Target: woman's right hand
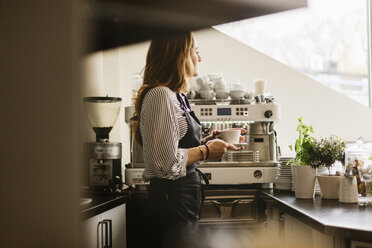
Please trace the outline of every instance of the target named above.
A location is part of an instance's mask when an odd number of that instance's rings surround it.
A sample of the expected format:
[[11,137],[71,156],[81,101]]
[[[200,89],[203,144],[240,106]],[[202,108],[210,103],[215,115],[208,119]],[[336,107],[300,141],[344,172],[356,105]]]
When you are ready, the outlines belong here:
[[218,158],[220,158],[226,153],[227,149],[239,150],[238,149],[235,145],[229,144],[224,141],[220,139],[214,139],[209,141],[205,144],[208,146],[209,150],[209,159]]

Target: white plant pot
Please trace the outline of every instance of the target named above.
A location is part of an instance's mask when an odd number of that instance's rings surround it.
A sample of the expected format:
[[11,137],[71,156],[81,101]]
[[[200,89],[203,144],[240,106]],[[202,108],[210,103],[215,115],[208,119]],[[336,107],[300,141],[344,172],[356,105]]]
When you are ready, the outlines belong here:
[[295,197],[297,198],[306,199],[310,199],[314,197],[314,191],[316,176],[316,169],[311,167],[310,165],[293,165],[292,167],[293,183],[294,181]]
[[339,199],[340,185],[340,176],[318,175],[320,176],[317,176],[321,192],[322,198],[327,199]]

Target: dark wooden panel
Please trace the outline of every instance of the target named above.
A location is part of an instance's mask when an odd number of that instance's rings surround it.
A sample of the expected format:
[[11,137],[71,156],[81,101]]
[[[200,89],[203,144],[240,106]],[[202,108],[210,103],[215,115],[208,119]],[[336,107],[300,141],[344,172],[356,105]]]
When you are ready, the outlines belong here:
[[192,31],[207,28],[212,26],[273,13],[302,7],[306,7],[307,0],[278,0],[274,1],[264,0],[161,0],[92,0],[87,2],[82,6],[83,26],[83,30],[87,38],[86,52],[96,51],[147,40],[161,35],[188,30]]

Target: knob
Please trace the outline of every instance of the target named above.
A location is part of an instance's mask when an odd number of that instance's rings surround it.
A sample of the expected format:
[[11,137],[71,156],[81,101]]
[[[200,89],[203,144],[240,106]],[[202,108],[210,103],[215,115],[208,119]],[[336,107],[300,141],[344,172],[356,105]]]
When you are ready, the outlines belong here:
[[256,179],[260,179],[262,176],[262,171],[261,170],[258,170],[254,171],[254,176]]
[[115,176],[113,180],[113,182],[115,190],[115,191],[119,192],[117,191],[121,191],[122,185],[121,178],[119,176]]
[[267,118],[270,118],[273,114],[274,113],[270,110],[268,110],[264,112],[264,116]]
[[210,129],[206,127],[207,128],[203,128],[203,132],[206,136],[207,135],[210,133]]

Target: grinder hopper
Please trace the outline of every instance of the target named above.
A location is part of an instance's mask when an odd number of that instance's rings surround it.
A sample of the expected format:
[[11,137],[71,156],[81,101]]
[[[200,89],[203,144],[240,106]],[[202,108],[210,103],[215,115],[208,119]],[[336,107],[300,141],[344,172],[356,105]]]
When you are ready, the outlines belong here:
[[84,97],[84,103],[85,107],[88,118],[96,135],[96,142],[100,142],[100,141],[109,139],[109,134],[117,119],[118,115],[120,111],[121,102],[121,98],[115,97],[111,97],[105,96],[107,97]]

